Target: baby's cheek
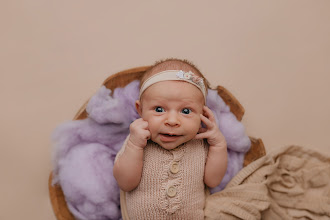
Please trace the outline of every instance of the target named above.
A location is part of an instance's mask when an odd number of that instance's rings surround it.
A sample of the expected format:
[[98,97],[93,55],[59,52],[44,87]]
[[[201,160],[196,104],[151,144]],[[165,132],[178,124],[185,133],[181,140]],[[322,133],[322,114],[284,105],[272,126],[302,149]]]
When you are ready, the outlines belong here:
[[157,129],[156,130],[157,125],[156,127],[153,123],[149,123],[149,124],[148,128],[151,136],[150,139],[153,140],[153,139],[156,135]]
[[201,126],[200,123],[199,124],[200,126],[198,126],[194,125],[196,126],[191,126],[189,129],[189,133],[192,135],[196,135],[198,132]]

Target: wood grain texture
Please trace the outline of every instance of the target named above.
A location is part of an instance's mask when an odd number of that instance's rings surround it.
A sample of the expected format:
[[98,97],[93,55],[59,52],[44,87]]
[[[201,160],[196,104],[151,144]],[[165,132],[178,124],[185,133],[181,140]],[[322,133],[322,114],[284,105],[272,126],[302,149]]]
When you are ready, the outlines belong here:
[[[124,87],[131,82],[135,80],[140,80],[145,72],[151,66],[144,66],[126,70],[115,74],[108,77],[102,84],[112,91],[118,87]],[[49,194],[53,209],[55,215],[58,220],[74,220],[73,216],[70,212],[67,206],[63,192],[60,186],[51,184],[52,180],[52,172],[49,178]],[[219,95],[230,108],[231,112],[235,115],[238,120],[241,121],[243,117],[245,111],[243,107],[235,97],[225,88],[221,86],[218,86],[217,89]],[[250,137],[251,143],[251,149],[246,153],[244,161],[244,166],[246,166],[252,162],[266,154],[264,145],[261,139]],[[87,100],[83,106],[79,110],[75,116],[73,120],[79,120],[87,118],[86,106],[89,100]]]
[[256,160],[265,155],[266,155],[266,151],[262,140],[256,138],[250,137],[251,143],[251,147],[249,151],[245,154],[244,162],[243,165],[244,167],[248,165],[252,162]]
[[52,185],[52,172],[49,177],[48,185],[49,191],[49,195],[54,213],[57,219],[60,220],[72,220],[76,219],[74,217],[69,210],[67,206],[63,192],[60,186],[61,185]]
[[[120,87],[124,87],[131,82],[135,80],[140,80],[143,75],[147,69],[148,69],[152,66],[142,66],[144,67],[139,67],[126,70],[122,71],[110,76],[101,84],[112,91],[114,91],[115,88]],[[76,120],[80,120],[86,118],[87,118],[86,106],[89,100],[87,100],[77,113],[74,118]]]

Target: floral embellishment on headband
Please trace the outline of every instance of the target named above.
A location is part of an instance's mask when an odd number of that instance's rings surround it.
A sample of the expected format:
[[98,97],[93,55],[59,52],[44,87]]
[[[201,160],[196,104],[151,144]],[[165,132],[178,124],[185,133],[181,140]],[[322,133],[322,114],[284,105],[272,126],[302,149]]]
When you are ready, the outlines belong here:
[[186,80],[193,82],[203,88],[205,88],[204,85],[203,78],[196,75],[192,72],[191,71],[187,72],[185,72],[181,70],[176,74],[177,77],[181,79]]

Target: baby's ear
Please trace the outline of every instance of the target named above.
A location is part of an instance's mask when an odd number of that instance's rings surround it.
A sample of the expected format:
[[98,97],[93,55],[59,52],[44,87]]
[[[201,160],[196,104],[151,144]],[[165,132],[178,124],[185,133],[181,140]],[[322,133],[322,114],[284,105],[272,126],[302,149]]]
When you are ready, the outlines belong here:
[[138,113],[142,118],[142,108],[140,100],[137,100],[135,103],[135,104],[136,109]]

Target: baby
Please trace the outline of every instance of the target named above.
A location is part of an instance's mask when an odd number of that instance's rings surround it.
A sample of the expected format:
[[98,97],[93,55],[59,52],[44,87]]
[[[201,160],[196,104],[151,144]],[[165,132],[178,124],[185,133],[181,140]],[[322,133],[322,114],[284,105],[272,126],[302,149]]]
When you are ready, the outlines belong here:
[[[170,59],[158,63],[145,73],[141,81],[141,86],[139,100],[136,101],[136,109],[141,117],[133,122],[130,126],[130,134],[127,138],[115,161],[113,173],[121,190],[125,191],[126,202],[121,207],[128,215],[128,219],[204,219],[205,185],[212,187],[219,185],[226,171],[227,165],[227,147],[225,139],[217,126],[212,112],[206,105],[207,87],[202,75],[198,69],[187,61]],[[201,127],[203,122],[205,126]]]

